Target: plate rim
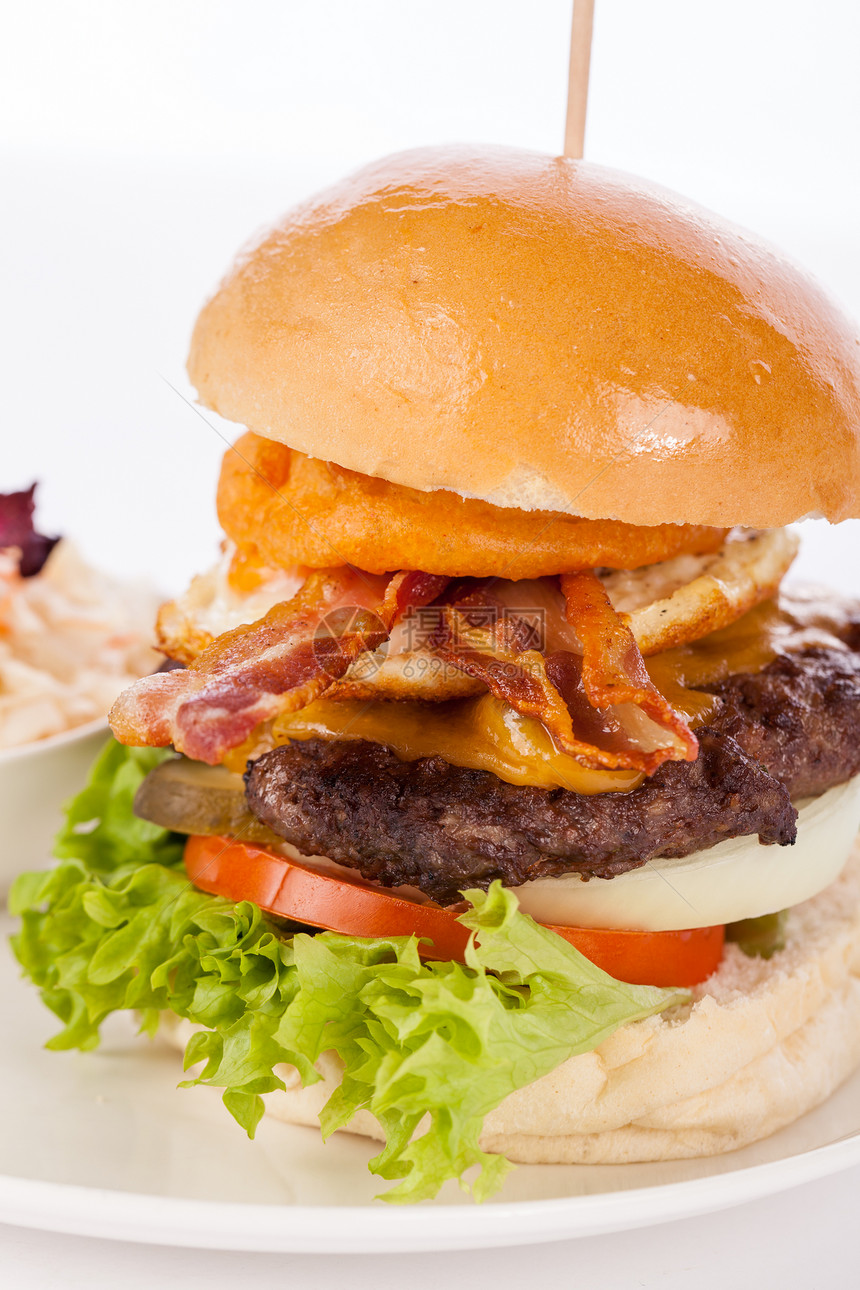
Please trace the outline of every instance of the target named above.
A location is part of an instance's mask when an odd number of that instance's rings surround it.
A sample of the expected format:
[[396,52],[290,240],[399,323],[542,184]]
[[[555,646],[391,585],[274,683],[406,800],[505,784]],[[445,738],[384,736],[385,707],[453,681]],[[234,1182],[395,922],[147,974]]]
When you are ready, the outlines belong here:
[[105,740],[111,733],[106,716],[91,718],[86,722],[38,739],[0,749],[0,766],[7,765],[17,761],[22,761],[85,741],[98,734],[102,734]]
[[834,1140],[785,1157],[693,1179],[576,1196],[472,1205],[393,1206],[382,1203],[350,1206],[264,1204],[167,1196],[0,1174],[0,1221],[20,1228],[171,1247],[276,1253],[367,1254],[466,1250],[546,1243],[640,1228],[713,1213],[773,1195],[860,1164],[860,1129]]

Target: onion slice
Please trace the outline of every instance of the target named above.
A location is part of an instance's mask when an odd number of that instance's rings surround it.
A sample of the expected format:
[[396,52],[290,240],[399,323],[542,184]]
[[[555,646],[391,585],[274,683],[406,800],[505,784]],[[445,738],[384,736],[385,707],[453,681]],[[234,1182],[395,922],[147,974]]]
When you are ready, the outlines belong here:
[[576,875],[537,879],[516,889],[522,910],[540,922],[572,926],[653,930],[670,930],[730,923],[785,909],[813,897],[838,878],[860,828],[860,775],[829,790],[818,798],[799,803],[797,842],[792,847],[762,846],[754,836],[738,837],[679,859],[660,858],[610,880],[594,878],[586,882]]

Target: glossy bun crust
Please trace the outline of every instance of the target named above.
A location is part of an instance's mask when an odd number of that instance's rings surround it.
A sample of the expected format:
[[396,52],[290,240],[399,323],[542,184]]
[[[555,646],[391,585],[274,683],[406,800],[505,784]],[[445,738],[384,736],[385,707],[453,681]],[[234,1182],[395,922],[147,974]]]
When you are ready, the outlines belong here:
[[851,324],[810,278],[753,237],[666,190],[591,164],[511,149],[458,147],[418,149],[376,162],[299,207],[243,254],[197,319],[188,370],[203,403],[261,435],[356,471],[421,490],[445,489],[501,506],[558,511],[632,523],[779,526],[811,513],[837,521],[857,514],[860,500],[860,339]]

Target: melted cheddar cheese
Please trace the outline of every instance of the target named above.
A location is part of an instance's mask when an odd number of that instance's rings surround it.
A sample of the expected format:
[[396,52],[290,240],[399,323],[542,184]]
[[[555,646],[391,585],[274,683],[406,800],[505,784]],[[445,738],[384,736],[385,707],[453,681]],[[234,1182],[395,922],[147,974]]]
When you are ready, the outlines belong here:
[[574,758],[558,751],[546,729],[535,719],[520,715],[504,702],[488,694],[439,704],[334,701],[321,699],[298,712],[278,718],[271,727],[275,745],[289,739],[363,739],[389,746],[403,761],[438,755],[453,765],[491,771],[500,778],[514,784],[564,788],[584,794],[629,790],[642,781],[642,774],[634,770],[611,771],[589,770]]
[[[591,770],[558,749],[540,721],[522,715],[489,694],[437,703],[409,701],[392,702],[320,699],[298,712],[285,714],[256,732],[249,741],[224,758],[229,769],[243,770],[248,759],[294,739],[366,740],[388,746],[404,761],[437,755],[453,765],[489,771],[511,784],[550,788],[558,787],[584,794],[630,791],[641,783],[644,775],[634,770]],[[719,710],[722,700],[697,688],[715,683],[735,673],[760,671],[781,652],[799,650],[814,644],[844,647],[834,633],[838,628],[833,609],[811,597],[766,601],[729,626],[694,643],[653,656],[645,661],[653,683],[693,728],[707,723]]]

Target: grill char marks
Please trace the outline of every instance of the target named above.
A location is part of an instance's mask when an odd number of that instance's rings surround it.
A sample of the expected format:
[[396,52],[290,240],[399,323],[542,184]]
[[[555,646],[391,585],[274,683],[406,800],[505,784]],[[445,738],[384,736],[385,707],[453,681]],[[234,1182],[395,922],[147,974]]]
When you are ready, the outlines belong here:
[[584,796],[561,789],[548,790],[510,785],[490,773],[451,766],[438,756],[403,763],[388,749],[372,743],[311,740],[282,747],[260,757],[247,776],[247,795],[254,814],[305,853],[326,855],[384,886],[412,884],[442,903],[455,902],[464,888],[485,887],[496,877],[513,887],[536,877],[572,872],[607,878],[638,867],[656,855],[682,855],[739,834],[759,834],[763,842],[787,844],[794,840],[796,813],[784,788],[748,758],[730,736],[708,730],[702,737],[698,761],[667,763],[632,793]]
[[724,700],[724,706],[713,726],[735,738],[744,751],[786,786],[793,799],[817,795],[860,772],[860,621],[847,636],[848,650],[809,648],[803,653],[781,655],[761,673],[736,675],[710,689]]
[[815,648],[778,658],[760,673],[735,675],[711,689],[723,699],[723,707],[710,726],[699,729],[700,753],[698,761],[667,763],[631,793],[583,796],[561,789],[548,790],[510,785],[490,773],[451,766],[437,756],[404,763],[385,747],[365,742],[299,741],[263,755],[246,775],[248,802],[256,815],[303,852],[325,854],[382,885],[412,884],[442,903],[455,901],[464,887],[486,887],[495,877],[512,887],[537,877],[572,872],[605,879],[638,867],[657,855],[682,856],[733,836],[758,835],[763,843],[792,843],[797,815],[790,799],[820,793],[860,772],[860,655],[851,636],[847,650]]

